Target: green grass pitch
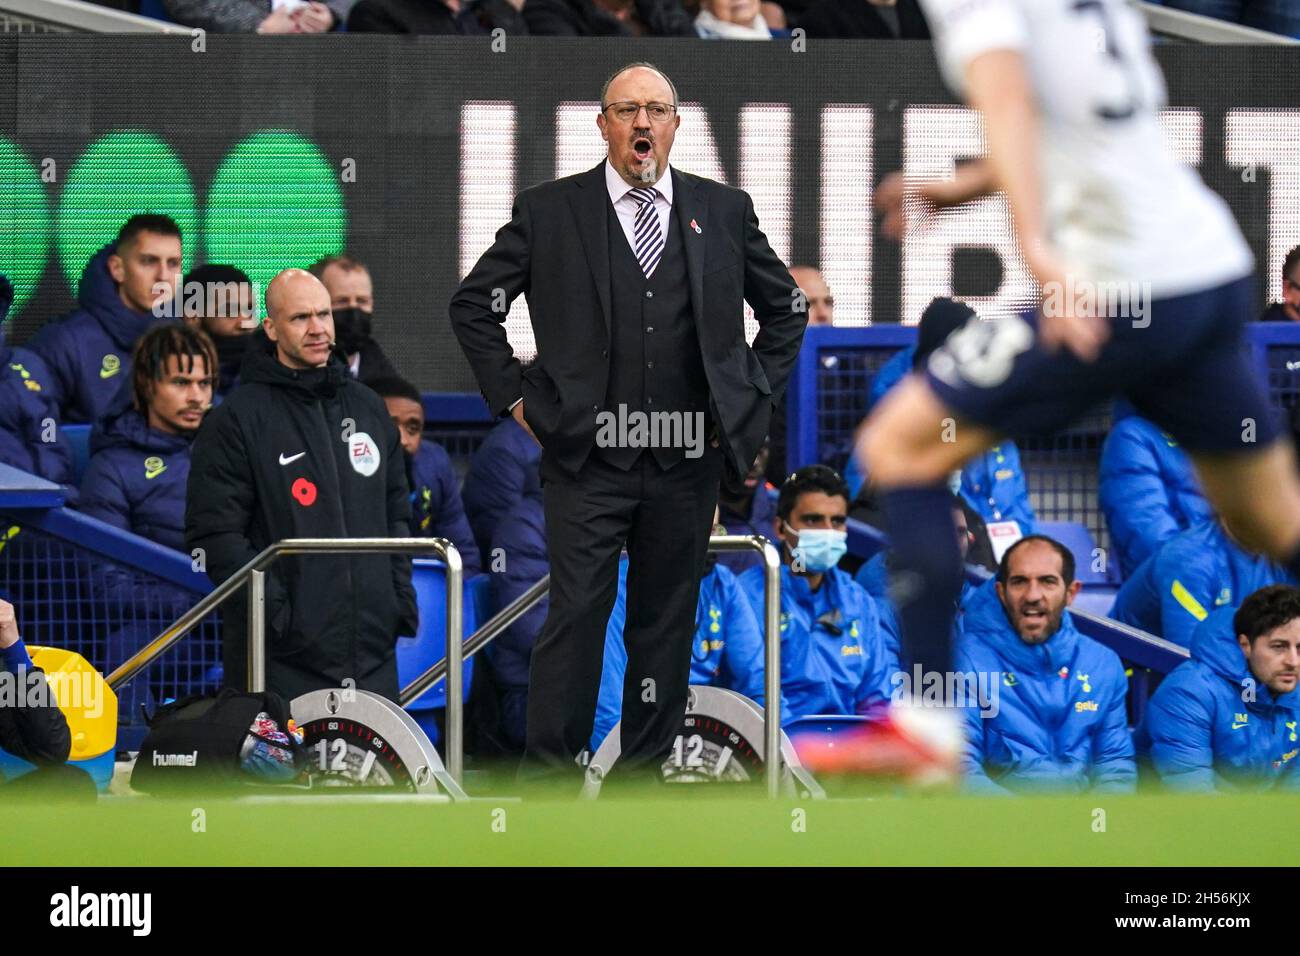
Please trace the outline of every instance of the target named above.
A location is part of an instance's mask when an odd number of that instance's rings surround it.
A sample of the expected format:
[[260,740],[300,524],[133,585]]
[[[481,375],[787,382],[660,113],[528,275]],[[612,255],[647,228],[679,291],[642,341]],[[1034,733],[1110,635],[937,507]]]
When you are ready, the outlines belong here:
[[0,865],[110,866],[114,865],[475,865],[765,865],[1292,866],[1298,860],[1294,842],[1281,836],[1300,832],[1300,799],[1264,795],[1201,797],[1160,795],[979,799],[952,795],[795,801],[695,793],[652,799],[619,798],[598,801],[478,799],[458,805],[310,795],[274,803],[198,797],[189,799],[116,798],[90,806],[7,806]]

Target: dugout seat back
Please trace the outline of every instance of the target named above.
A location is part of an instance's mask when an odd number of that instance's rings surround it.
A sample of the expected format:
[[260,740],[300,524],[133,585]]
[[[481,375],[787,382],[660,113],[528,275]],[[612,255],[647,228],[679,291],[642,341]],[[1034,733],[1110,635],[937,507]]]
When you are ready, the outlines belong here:
[[87,424],[68,424],[60,427],[60,433],[67,442],[73,459],[73,483],[79,488],[88,465],[90,455],[89,448],[89,439],[92,426]]
[[1075,576],[1086,588],[1100,586],[1113,586],[1119,584],[1118,567],[1103,553],[1100,557],[1106,558],[1103,570],[1093,570],[1098,557],[1093,554],[1097,549],[1094,539],[1086,527],[1078,522],[1057,522],[1041,521],[1036,523],[1035,532],[1052,538],[1069,549],[1075,560]]
[[[399,685],[405,686],[446,656],[445,628],[446,624],[446,583],[445,566],[441,561],[429,559],[414,559],[412,579],[416,592],[420,618],[419,633],[413,638],[399,638],[397,648]],[[488,575],[482,574],[469,579],[464,585],[462,638],[471,635],[489,615]],[[446,706],[446,681],[442,680],[405,709],[412,712],[432,710]],[[473,659],[465,661],[463,686],[465,700],[469,697]]]

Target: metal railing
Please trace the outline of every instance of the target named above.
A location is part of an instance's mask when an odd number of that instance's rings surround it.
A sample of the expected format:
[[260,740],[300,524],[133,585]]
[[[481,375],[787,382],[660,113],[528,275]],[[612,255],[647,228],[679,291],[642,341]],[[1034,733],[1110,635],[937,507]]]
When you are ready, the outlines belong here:
[[1295,44],[1299,41],[1289,37],[1210,17],[1165,7],[1155,3],[1135,2],[1134,4],[1146,18],[1151,32],[1156,35],[1181,41],[1206,44]]
[[[440,680],[447,679],[446,738],[445,754],[449,776],[460,785],[464,758],[463,661],[478,652],[541,600],[549,592],[549,575],[542,578],[462,642],[463,600],[463,565],[456,549],[447,539],[361,538],[357,539],[287,539],[271,544],[108,676],[108,685],[116,691],[181,639],[199,622],[245,585],[249,585],[247,686],[250,692],[265,691],[265,572],[281,556],[314,553],[375,553],[436,554],[447,564],[446,656],[401,689],[398,703],[404,707],[415,701]],[[710,537],[710,551],[758,551],[764,561],[765,696],[764,719],[765,779],[768,796],[779,796],[781,773],[780,554],[766,538],[759,535],[731,535]]]
[[6,24],[6,32],[13,24],[16,32],[68,32],[113,34],[138,33],[190,34],[190,27],[158,20],[77,0],[0,0],[0,17]]
[[446,590],[446,678],[448,683],[447,732],[447,769],[453,780],[460,785],[463,766],[463,663],[462,646],[463,594],[463,563],[455,546],[446,539],[385,538],[313,539],[285,539],[268,546],[108,676],[108,685],[115,691],[186,635],[200,621],[246,584],[249,588],[248,627],[248,691],[265,691],[265,571],[282,556],[315,553],[368,553],[435,554],[447,565]]
[[[764,712],[765,780],[768,796],[779,796],[781,773],[780,672],[780,554],[767,538],[759,535],[729,535],[710,537],[709,551],[758,551],[764,562],[765,701]],[[458,652],[465,658],[473,656],[537,604],[549,592],[549,575],[545,575],[494,616],[466,640]],[[443,658],[417,677],[400,692],[399,703],[404,707],[418,699],[449,672],[449,658]],[[461,701],[453,697],[451,681],[448,676],[448,722],[450,726],[453,705],[459,711]]]

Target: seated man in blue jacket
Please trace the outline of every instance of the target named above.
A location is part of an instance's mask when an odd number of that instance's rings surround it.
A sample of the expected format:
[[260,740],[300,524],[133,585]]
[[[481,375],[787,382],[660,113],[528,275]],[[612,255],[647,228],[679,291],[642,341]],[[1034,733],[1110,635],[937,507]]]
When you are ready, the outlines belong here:
[[1195,627],[1218,607],[1237,606],[1247,595],[1270,584],[1296,583],[1285,569],[1263,557],[1246,552],[1235,543],[1218,520],[1212,519],[1176,534],[1134,570],[1118,592],[1109,616],[1184,647],[1190,647]]
[[1080,589],[1070,551],[1052,539],[1033,534],[1013,544],[1003,556],[996,578],[979,587],[966,606],[963,639],[956,649],[956,672],[999,675],[1000,683],[993,712],[965,703],[966,747],[962,763],[967,787],[975,792],[992,793],[1045,790],[1128,792],[1137,784],[1134,750],[1126,722],[1127,681],[1123,664],[1114,652],[1077,632],[1067,608]]
[[466,579],[482,570],[481,556],[466,518],[453,465],[445,449],[435,441],[423,439],[424,419],[423,404],[419,391],[406,380],[389,376],[370,380],[366,383],[383,398],[401,439],[407,467],[408,484],[411,489],[411,535],[417,537],[444,537],[454,544],[461,557]]
[[27,345],[44,360],[50,376],[49,389],[66,423],[94,423],[111,408],[122,382],[131,380],[131,352],[137,340],[163,313],[175,312],[176,287],[182,273],[182,239],[179,226],[169,216],[154,214],[134,215],[122,226],[115,241],[99,250],[86,264],[78,288],[79,309],[44,325]]
[[1194,632],[1190,660],[1169,673],[1150,700],[1137,741],[1139,750],[1148,755],[1163,783],[1172,789],[1191,791],[1228,791],[1273,789],[1300,790],[1300,694],[1296,691],[1300,668],[1300,588],[1274,584],[1252,593],[1238,609],[1222,608],[1211,614]]
[[[718,553],[711,552],[706,556],[705,571],[701,581],[690,675],[690,684],[718,686],[743,694],[762,706],[764,702],[764,642],[758,621],[734,574],[718,560]],[[618,592],[607,627],[602,674],[595,723],[590,745],[593,754],[620,718],[627,694],[635,706],[649,689],[635,682],[625,689],[627,657],[623,634],[626,611],[626,561],[621,560]],[[713,535],[725,534],[726,530],[715,524]]]
[[462,496],[467,517],[480,553],[484,556],[490,552],[497,523],[524,498],[526,486],[540,467],[541,445],[510,416],[506,416],[491,429],[471,458],[464,482]]
[[1123,578],[1133,574],[1138,565],[1178,532],[1212,519],[1213,513],[1204,496],[1190,460],[1175,440],[1149,421],[1136,414],[1125,400],[1119,400],[1114,411],[1115,422],[1103,446],[1100,463],[1099,503],[1110,532],[1114,556]]
[[[961,471],[959,490],[963,497],[986,522],[1016,521],[1022,535],[1032,533],[1036,520],[1017,446],[1007,439],[968,462]],[[891,388],[911,372],[922,370],[931,355],[953,332],[977,315],[967,304],[940,296],[932,301],[922,315],[917,332],[917,344],[900,351],[876,373],[872,383],[868,404],[868,410]],[[855,456],[850,455],[845,474],[853,497],[857,495],[865,478],[859,470]]]
[[[780,491],[773,531],[782,548],[781,595],[781,638],[782,689],[786,704],[782,712],[791,719],[812,714],[861,714],[890,699],[899,663],[885,636],[876,602],[850,575],[836,567],[847,548],[848,487],[840,475],[825,465],[804,466],[787,478]],[[738,581],[758,619],[762,618],[764,599],[764,569],[758,566],[743,573]]]
[[0,463],[65,486],[73,480],[72,456],[67,443],[59,435],[59,408],[46,386],[49,379],[42,361],[30,351],[7,345],[5,321],[14,296],[13,286],[6,277],[0,274]]
[[178,323],[162,323],[151,328],[138,341],[132,355],[130,390],[121,392],[117,402],[91,431],[89,464],[83,477],[79,511],[174,550],[184,551],[184,517],[191,443],[211,404],[218,356],[209,336],[194,327]]
[[[882,550],[862,565],[855,576],[855,581],[865,589],[877,603],[885,630],[885,639],[906,670],[907,661],[901,661],[901,652],[898,642],[898,632],[897,613],[889,596],[890,572],[889,550]],[[973,540],[961,498],[953,494],[953,512],[957,533],[959,551],[963,564],[966,560]],[[972,585],[964,578],[958,600],[958,608],[953,624],[954,647],[962,632],[961,607],[973,591]]]
[[[139,339],[132,354],[130,387],[94,428],[90,438],[90,460],[83,480],[78,509],[87,515],[171,549],[185,552],[184,533],[186,499],[193,439],[211,404],[218,356],[207,334],[187,324],[167,322],[153,326]],[[104,669],[119,665],[198,600],[199,595],[108,562],[95,568],[92,584],[96,594],[107,601],[119,626],[107,636],[107,659],[91,662]],[[146,683],[141,678],[120,692],[123,713],[133,713],[138,703],[147,703]]]
[[[494,614],[509,605],[549,572],[544,511],[539,466],[534,466],[526,475],[521,498],[497,521],[491,544],[493,552],[505,556],[504,570],[490,574]],[[546,618],[549,602],[544,598],[517,620],[484,650],[493,681],[497,686],[500,730],[506,747],[522,753],[525,741],[529,670],[532,651]]]
[[196,325],[209,335],[217,352],[219,367],[214,393],[221,399],[237,384],[242,363],[260,323],[257,317],[256,295],[251,279],[241,270],[230,265],[208,264],[188,272],[183,282],[183,299],[187,321]]
[[[732,488],[724,480],[719,489],[719,525],[726,528],[725,534],[740,535],[769,535],[776,509],[773,487],[765,478],[770,452],[769,443],[765,442],[740,486]],[[755,551],[717,553],[717,561],[737,574],[762,563],[761,558]]]

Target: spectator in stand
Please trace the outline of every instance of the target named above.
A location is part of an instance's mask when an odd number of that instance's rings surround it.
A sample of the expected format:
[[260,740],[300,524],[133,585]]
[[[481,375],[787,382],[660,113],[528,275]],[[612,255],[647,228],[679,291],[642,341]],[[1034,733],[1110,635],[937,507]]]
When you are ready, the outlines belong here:
[[581,36],[673,36],[698,37],[694,22],[678,0],[526,0],[523,11],[530,33],[536,35]]
[[1188,456],[1171,436],[1135,413],[1126,400],[1116,401],[1113,426],[1103,446],[1100,463],[1099,503],[1111,535],[1113,555],[1124,578],[1133,573],[1142,562],[1179,531],[1213,519],[1213,513],[1202,492]]
[[1004,553],[997,577],[978,588],[966,604],[963,641],[957,646],[955,669],[959,674],[992,675],[1001,681],[995,706],[987,710],[969,701],[964,708],[967,734],[963,769],[967,786],[977,794],[1049,790],[1131,792],[1136,785],[1136,764],[1126,716],[1127,680],[1122,662],[1114,652],[1078,632],[1067,609],[1080,589],[1069,550],[1048,537],[1033,535],[1016,542]]
[[814,0],[795,25],[803,28],[809,37],[824,38],[880,39],[930,39],[930,32],[917,0]]
[[834,298],[824,277],[817,268],[809,265],[795,265],[788,270],[806,299],[808,310],[808,326],[834,326]]
[[[1033,533],[1036,520],[1017,446],[1008,439],[969,461],[961,471],[960,494],[986,523],[1015,521],[1021,534]],[[897,354],[879,370],[872,384],[868,404],[868,410],[891,388],[907,374],[921,369],[935,350],[957,329],[975,317],[976,313],[967,304],[948,298],[940,297],[933,300],[922,315],[918,328],[916,345]],[[860,491],[864,478],[854,456],[849,457],[845,476],[855,496]]]
[[1162,0],[1164,6],[1191,13],[1198,14],[1300,39],[1300,12],[1293,0]]
[[[58,427],[59,408],[44,386],[49,377],[40,358],[24,349],[11,347],[5,341],[5,321],[14,296],[13,286],[5,276],[0,275],[0,464],[5,464],[61,485],[69,485],[73,478],[71,453],[66,441],[61,439]],[[75,488],[70,491],[75,500]]]
[[[775,35],[764,15],[759,0],[701,0],[699,12],[694,20],[696,28],[701,38],[714,39],[769,40]],[[780,35],[788,35],[788,31],[780,31]]]
[[177,23],[218,33],[290,34],[323,33],[337,29],[346,21],[348,13],[355,0],[328,0],[324,2],[300,0],[162,0],[165,11]]
[[413,385],[399,377],[373,380],[369,386],[384,399],[390,416],[400,435],[406,463],[408,485],[411,490],[411,535],[418,537],[442,537],[451,541],[460,553],[466,579],[482,570],[479,551],[466,518],[453,465],[445,449],[435,441],[423,439],[424,415],[421,395]]
[[540,466],[541,447],[512,416],[507,416],[495,425],[472,456],[465,478],[462,495],[465,511],[481,556],[487,556],[492,548],[494,533],[498,523],[523,498],[529,481],[534,480]]
[[[735,691],[764,706],[765,644],[759,623],[734,574],[719,562],[717,553],[707,555],[701,584],[689,681],[695,685],[716,686]],[[619,722],[623,708],[640,704],[644,690],[639,681],[625,686],[627,652],[624,642],[627,561],[625,557],[620,563],[619,588],[607,627],[603,666],[595,722],[589,748],[594,753],[611,729]],[[714,535],[726,533],[715,521]]]
[[324,257],[307,270],[322,282],[330,295],[334,321],[335,340],[338,347],[346,356],[349,373],[365,385],[377,379],[398,377],[398,373],[373,335],[374,298],[372,281],[368,268],[358,260],[346,255]]
[[1300,790],[1300,749],[1297,728],[1300,717],[1300,694],[1296,691],[1300,667],[1300,589],[1278,585],[1258,590],[1246,598],[1239,609],[1220,608],[1193,631],[1190,660],[1178,666],[1161,683],[1149,703],[1135,742],[1140,753],[1148,754],[1165,787],[1181,791]]
[[[505,570],[491,575],[494,609],[499,612],[549,572],[546,531],[539,465],[535,464],[525,472],[525,481],[519,499],[501,518],[495,529],[491,542],[492,548],[505,558]],[[507,749],[522,753],[525,745],[529,674],[532,650],[546,620],[550,601],[545,598],[520,618],[484,651],[498,695],[498,709],[503,741]]]
[[[749,472],[738,489],[730,487],[724,480],[719,487],[719,525],[727,529],[726,533],[734,535],[770,535],[776,512],[775,489],[772,484],[764,479],[769,453],[767,443],[760,450]],[[755,552],[724,552],[717,555],[717,561],[736,574],[762,563],[761,557]]]
[[237,382],[244,355],[258,326],[256,297],[252,282],[244,272],[232,266],[211,264],[199,267],[186,275],[181,291],[186,320],[203,330],[213,342],[219,365],[214,391],[218,399],[223,398]]
[[85,266],[78,289],[79,309],[42,327],[27,346],[43,360],[48,372],[47,391],[59,406],[61,419],[67,423],[93,423],[107,411],[124,381],[131,378],[131,353],[136,340],[171,306],[182,271],[182,236],[175,221],[164,215],[144,214],[132,216],[121,228],[115,241],[99,250]]
[[[832,326],[834,322],[834,299],[824,278],[818,269],[809,265],[797,265],[790,268],[790,274],[805,297],[809,326]],[[769,454],[766,472],[768,481],[779,487],[789,475],[786,446],[787,434],[786,401],[785,397],[774,409],[769,434]]]
[[[848,490],[840,474],[822,464],[799,468],[781,487],[773,530],[782,547],[781,593],[782,691],[787,704],[781,711],[791,719],[812,714],[860,714],[890,699],[899,660],[889,649],[898,645],[886,637],[875,601],[847,573],[836,567],[846,548]],[[754,566],[738,578],[757,619],[762,619],[764,600],[764,568]]]
[[1270,305],[1260,317],[1260,321],[1269,321],[1292,322],[1300,321],[1300,245],[1296,245],[1288,252],[1284,260],[1281,276],[1281,300]]
[[436,35],[485,35],[502,28],[508,35],[527,35],[529,31],[522,13],[524,0],[358,0],[347,18],[347,30],[351,33],[369,32],[374,33]]
[[1174,535],[1146,560],[1127,578],[1117,595],[1109,615],[1116,620],[1147,631],[1186,648],[1190,647],[1195,627],[1219,607],[1237,607],[1245,596],[1271,584],[1295,584],[1289,572],[1266,558],[1243,551],[1219,520],[1211,519]]

